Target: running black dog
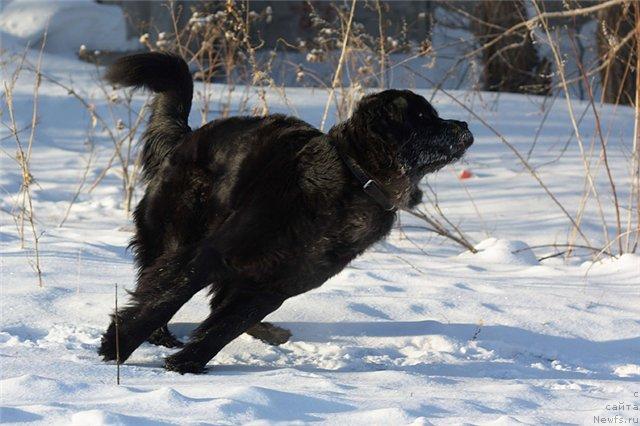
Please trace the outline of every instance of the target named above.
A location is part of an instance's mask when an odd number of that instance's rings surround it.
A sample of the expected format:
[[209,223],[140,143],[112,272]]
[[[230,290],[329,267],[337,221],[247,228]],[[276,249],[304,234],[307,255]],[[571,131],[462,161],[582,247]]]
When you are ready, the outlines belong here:
[[[286,341],[289,334],[260,321],[289,298],[318,287],[391,230],[398,209],[414,206],[422,197],[417,185],[423,176],[461,158],[474,139],[464,122],[441,119],[427,100],[409,91],[387,90],[362,98],[352,116],[325,134],[302,120],[282,115],[218,119],[192,132],[187,123],[194,86],[186,63],[178,57],[159,53],[146,53],[123,57],[109,68],[105,79],[114,85],[144,87],[156,93],[147,130],[143,136],[143,164],[147,190],[135,212],[136,235],[132,243],[140,273],[130,304],[117,312],[120,362],[125,361],[144,340],[169,346],[182,346],[167,330],[166,323],[196,292],[208,286],[211,291],[211,312],[180,351],[166,359],[165,368],[183,373],[201,373],[206,364],[226,345],[245,331],[267,340]],[[116,337],[114,319],[104,335],[99,353],[107,360],[116,360]]]

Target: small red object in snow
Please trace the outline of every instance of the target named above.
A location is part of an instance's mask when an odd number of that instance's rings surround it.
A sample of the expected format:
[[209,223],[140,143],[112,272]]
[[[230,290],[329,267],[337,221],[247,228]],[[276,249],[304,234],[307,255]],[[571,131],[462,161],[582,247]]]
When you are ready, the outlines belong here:
[[459,174],[459,179],[468,179],[472,177],[473,177],[473,175],[469,170],[465,169]]

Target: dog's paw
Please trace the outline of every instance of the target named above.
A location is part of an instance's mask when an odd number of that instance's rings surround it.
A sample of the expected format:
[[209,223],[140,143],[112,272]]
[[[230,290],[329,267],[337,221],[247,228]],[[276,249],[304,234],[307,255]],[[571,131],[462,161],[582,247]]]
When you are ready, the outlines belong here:
[[291,338],[292,334],[289,330],[279,327],[267,322],[262,322],[255,325],[246,331],[246,333],[270,345],[277,346],[286,343]]
[[194,374],[203,374],[207,372],[207,368],[201,363],[196,361],[186,360],[182,360],[178,357],[174,355],[175,356],[170,356],[165,359],[164,368],[169,371],[174,371],[183,374],[189,373]]
[[121,331],[118,335],[117,342],[116,341],[116,337],[115,328],[112,324],[103,335],[101,339],[101,344],[98,350],[98,354],[103,357],[103,361],[112,361],[119,360],[120,365],[125,362],[137,347],[138,346],[133,346],[131,341],[126,334]]
[[98,350],[98,354],[102,357],[104,361],[113,361],[117,359],[117,354],[115,340],[115,336],[108,331],[101,337],[101,344]]
[[156,330],[147,340],[148,342],[158,346],[163,346],[169,348],[180,348],[184,346],[184,343],[179,340],[170,332],[166,326],[164,326]]

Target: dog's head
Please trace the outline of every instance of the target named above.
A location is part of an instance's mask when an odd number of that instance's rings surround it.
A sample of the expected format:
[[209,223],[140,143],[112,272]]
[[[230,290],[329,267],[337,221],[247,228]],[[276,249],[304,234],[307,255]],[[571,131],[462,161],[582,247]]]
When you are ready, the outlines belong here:
[[425,98],[407,90],[386,90],[365,97],[360,101],[352,116],[352,122],[357,123],[358,127],[365,128],[367,133],[372,132],[385,144],[385,150],[396,157],[412,181],[418,180],[426,174],[437,170],[448,164],[460,159],[473,142],[473,136],[465,122],[440,118],[434,108]]

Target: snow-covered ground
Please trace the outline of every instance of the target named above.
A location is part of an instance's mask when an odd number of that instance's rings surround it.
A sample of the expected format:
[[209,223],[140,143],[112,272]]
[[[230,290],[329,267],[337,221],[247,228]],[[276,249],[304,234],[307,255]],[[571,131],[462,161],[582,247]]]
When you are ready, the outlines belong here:
[[61,53],[74,53],[84,44],[87,49],[123,50],[139,48],[138,40],[126,40],[125,17],[121,9],[114,5],[101,5],[91,0],[36,1],[32,0],[4,0],[0,5],[0,36],[24,44],[28,43],[32,46],[39,46],[46,33],[46,50]]
[[[5,126],[0,131],[1,308],[0,329],[0,423],[101,425],[106,424],[258,424],[323,422],[329,424],[589,424],[618,415],[638,422],[640,393],[640,255],[626,255],[592,264],[584,251],[566,261],[560,256],[539,262],[535,259],[555,252],[551,247],[529,250],[525,247],[567,241],[567,218],[494,135],[445,96],[438,94],[434,102],[442,116],[468,120],[477,140],[463,163],[428,178],[449,218],[469,234],[481,250],[476,256],[425,230],[419,220],[401,213],[402,227],[320,288],[288,301],[267,319],[292,331],[292,341],[274,348],[244,334],[215,357],[207,375],[181,375],[162,369],[163,358],[173,351],[144,343],[121,369],[121,386],[115,384],[115,365],[102,363],[95,352],[113,306],[114,282],[120,285],[120,304],[126,300],[125,289],[133,286],[134,272],[126,246],[131,236],[130,223],[123,212],[120,178],[111,172],[90,194],[83,190],[63,227],[58,226],[80,182],[88,155],[85,143],[90,117],[82,105],[63,90],[45,81],[40,89],[39,120],[32,158],[33,190],[41,247],[44,287],[40,289],[30,265],[32,250],[22,250],[10,211],[15,207],[21,174],[12,158],[16,147]],[[573,215],[580,203],[585,173],[575,140],[555,163],[572,131],[565,103],[556,100],[531,157],[542,178]],[[528,151],[544,115],[541,97],[455,93],[522,151]],[[628,195],[628,152],[633,129],[632,109],[603,107],[603,124],[609,133],[610,159],[623,201]],[[45,54],[44,71],[71,85],[108,117],[106,105],[94,79],[95,68],[72,59]],[[286,96],[302,118],[318,125],[327,93],[308,89],[289,89]],[[207,300],[200,293],[179,312],[169,327],[183,339],[207,313]],[[19,129],[30,124],[33,76],[25,72],[15,87],[14,100]],[[86,181],[96,179],[112,153],[112,144],[101,131],[95,136],[96,154]],[[597,211],[590,208],[582,223],[596,245],[603,246]],[[580,129],[589,144],[594,133],[593,116],[588,111]],[[292,112],[278,93],[270,93],[269,104],[274,111]],[[611,214],[607,181],[599,178],[605,213]],[[463,166],[475,174],[462,182],[456,176]],[[194,126],[201,121],[197,110],[191,115]],[[576,102],[579,115],[588,105]],[[3,123],[8,121],[3,97]],[[138,107],[146,96],[135,97]]]

